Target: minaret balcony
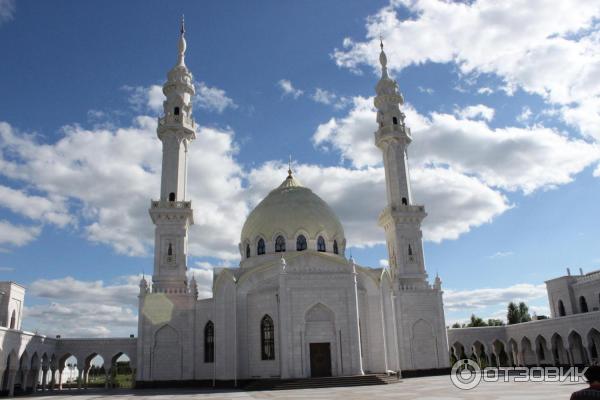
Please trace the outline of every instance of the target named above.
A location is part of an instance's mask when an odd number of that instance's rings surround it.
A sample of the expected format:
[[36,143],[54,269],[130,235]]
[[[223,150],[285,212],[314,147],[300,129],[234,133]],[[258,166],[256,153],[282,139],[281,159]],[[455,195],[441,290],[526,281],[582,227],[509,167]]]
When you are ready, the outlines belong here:
[[175,115],[167,115],[163,117],[160,117],[158,121],[159,127],[168,126],[173,126],[178,127],[183,125],[183,127],[191,130],[195,130],[195,122],[191,116]]
[[191,209],[191,200],[189,201],[168,201],[156,200],[152,200],[151,203],[151,208],[164,208],[187,209]]
[[424,205],[388,205],[383,209],[378,218],[378,222],[381,227],[391,222],[420,223],[427,215]]
[[408,144],[412,142],[412,136],[410,128],[403,124],[401,125],[396,125],[380,127],[380,129],[375,132],[375,137],[376,143],[390,139],[402,139]]

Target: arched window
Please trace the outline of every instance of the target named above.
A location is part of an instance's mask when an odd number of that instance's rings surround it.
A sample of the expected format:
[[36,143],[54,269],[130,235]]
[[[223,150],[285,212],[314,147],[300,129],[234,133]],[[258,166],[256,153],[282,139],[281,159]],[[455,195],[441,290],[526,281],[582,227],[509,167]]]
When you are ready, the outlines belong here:
[[172,249],[172,245],[173,244],[169,243],[167,253],[168,256],[172,256],[173,252]]
[[175,202],[175,193],[173,192],[172,191],[169,195],[169,201],[173,202],[174,200]]
[[174,110],[174,115],[180,115],[180,109],[179,107],[175,107]]
[[558,303],[558,310],[559,316],[565,316],[566,314],[563,302],[561,301],[563,300],[559,300]]
[[250,258],[250,253],[251,255],[250,248],[249,244],[248,243],[246,246],[246,258]]
[[208,321],[204,329],[204,363],[214,363],[214,325],[212,321]]
[[317,246],[317,250],[320,252],[325,252],[326,250],[326,244],[324,238],[321,236],[318,237]]
[[299,235],[297,238],[297,251],[302,251],[307,249],[307,241],[304,235]]
[[413,255],[412,249],[410,243],[408,246],[408,255],[411,256]]
[[397,117],[393,117],[393,124],[396,125],[398,124],[398,121]]
[[334,254],[339,254],[339,252],[338,245],[336,240],[334,240],[333,246],[333,250]]
[[257,246],[257,255],[261,255],[265,254],[265,242],[263,238],[259,239]]
[[13,310],[10,322],[10,329],[15,329],[16,321],[16,314],[15,310]]
[[271,317],[265,314],[261,321],[261,360],[275,360],[274,332],[274,328],[273,321]]
[[275,251],[278,252],[285,252],[286,250],[285,238],[283,236],[279,235],[280,236],[277,236],[275,243]]
[[402,205],[408,205],[407,199],[408,198],[404,197],[402,199]]
[[584,296],[580,296],[579,301],[580,307],[580,311],[581,313],[585,313],[588,312],[588,307],[587,302]]

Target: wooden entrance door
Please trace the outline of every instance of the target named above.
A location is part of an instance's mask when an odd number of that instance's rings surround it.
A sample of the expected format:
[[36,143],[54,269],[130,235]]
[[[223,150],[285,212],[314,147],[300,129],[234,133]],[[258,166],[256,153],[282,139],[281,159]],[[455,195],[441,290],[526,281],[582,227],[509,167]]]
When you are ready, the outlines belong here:
[[311,377],[327,377],[332,375],[331,368],[331,358],[330,343],[310,343],[310,357]]

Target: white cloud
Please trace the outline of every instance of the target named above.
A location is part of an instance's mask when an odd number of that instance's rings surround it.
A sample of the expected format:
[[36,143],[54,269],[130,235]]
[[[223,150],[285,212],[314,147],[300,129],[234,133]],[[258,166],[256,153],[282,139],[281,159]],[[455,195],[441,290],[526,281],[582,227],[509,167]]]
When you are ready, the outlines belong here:
[[524,106],[521,112],[516,118],[517,121],[523,124],[527,124],[532,116],[532,112],[530,108],[526,106]]
[[55,196],[51,199],[39,196],[26,194],[24,191],[16,190],[6,186],[0,185],[0,207],[5,207],[16,213],[23,215],[31,219],[51,223],[61,227],[73,222],[73,218],[69,214],[63,197]]
[[15,225],[5,220],[0,220],[0,246],[5,246],[5,245],[18,247],[23,246],[34,240],[41,232],[41,227],[37,226],[31,226]]
[[301,96],[304,92],[302,90],[295,88],[290,80],[284,79],[282,79],[278,81],[278,85],[283,92],[283,95],[288,95],[296,99]]
[[488,87],[482,87],[477,90],[477,93],[482,94],[488,95],[494,93],[494,90]]
[[13,19],[14,17],[15,12],[16,8],[16,4],[14,0],[0,0],[0,25]]
[[493,108],[486,106],[482,104],[477,104],[479,105],[468,106],[462,109],[459,109],[455,112],[457,116],[463,119],[481,119],[489,122],[493,119],[495,112]]
[[501,306],[506,307],[510,301],[523,301],[527,303],[534,300],[548,296],[544,284],[536,285],[523,283],[514,285],[504,288],[487,288],[468,290],[460,290],[444,289],[444,305],[446,310],[455,311],[476,310],[491,306]]
[[209,87],[203,82],[199,82],[196,86],[197,93],[194,99],[194,104],[205,110],[222,113],[228,108],[234,109],[238,107],[233,100],[227,96],[225,90],[215,87]]
[[428,94],[432,95],[431,94],[435,93],[435,90],[431,88],[427,88],[420,86],[418,86],[418,88],[419,92]]
[[[396,0],[368,18],[366,24],[367,33],[365,41],[344,40],[342,49],[336,49],[333,55],[338,65],[356,71],[364,64],[378,70],[378,37],[382,34],[388,56],[390,69],[395,72],[411,64],[417,65],[428,62],[456,64],[463,76],[493,74],[503,80],[502,89],[509,95],[519,88],[527,92],[537,94],[550,103],[563,105],[564,118],[586,135],[600,139],[600,108],[588,105],[597,101],[600,94],[600,38],[597,21],[600,16],[600,3],[594,0],[580,0],[575,8],[570,0],[539,0],[531,1],[517,0],[498,2],[491,0],[478,0],[466,3],[429,0]],[[592,113],[581,120],[573,117],[582,108]],[[399,15],[410,15],[401,20]]]
[[[133,255],[145,254],[153,239],[153,227],[147,214],[150,199],[158,196],[160,188],[161,143],[156,137],[156,119],[148,117],[138,117],[132,126],[123,128],[87,130],[78,126],[65,127],[62,138],[51,144],[38,143],[34,136],[19,133],[6,123],[0,123],[0,169],[4,175],[33,187],[47,199],[68,197],[73,205],[72,215],[76,215],[88,239],[110,245],[118,252]],[[237,150],[233,142],[233,133],[212,128],[199,128],[197,141],[189,147],[189,195],[196,210],[195,224],[192,228],[190,251],[192,255],[208,255],[224,258],[236,257],[235,245],[247,208],[241,197],[241,169],[232,157]],[[22,244],[32,239],[39,230],[28,229],[20,236]],[[41,218],[51,218],[42,214]]]
[[[141,112],[150,112],[153,114],[157,114],[161,112],[163,108],[163,102],[166,98],[162,92],[162,87],[158,85],[152,85],[148,87],[140,86],[133,86],[125,85],[120,88],[128,94],[128,101],[134,111]],[[101,117],[99,113],[94,113],[94,117]]]
[[30,306],[25,308],[25,328],[29,330],[37,330],[45,334],[52,336],[59,334],[65,337],[91,337],[128,336],[137,332],[137,296],[139,292],[138,283],[141,276],[125,276],[117,279],[113,284],[107,284],[102,281],[83,281],[68,277],[57,279],[40,279],[33,282],[29,285],[28,294],[45,303]]
[[315,102],[323,104],[330,105],[337,109],[341,109],[352,103],[351,100],[345,97],[341,96],[329,91],[320,88],[316,88],[314,93],[311,97]]
[[0,267],[0,272],[14,272],[15,269],[11,267]]
[[492,259],[508,257],[514,255],[514,252],[510,251],[499,251],[487,257]]
[[[522,127],[491,128],[486,121],[455,118],[452,114],[433,113],[428,117],[422,115],[409,105],[403,109],[407,116],[406,123],[411,127],[413,142],[408,151],[411,168],[423,168],[433,165],[448,165],[456,172],[476,176],[489,186],[511,191],[520,190],[527,193],[571,182],[574,175],[600,159],[600,150],[597,145],[578,140],[571,139],[552,129],[541,126]],[[375,114],[371,99],[355,97],[353,106],[345,117],[333,118],[317,127],[312,139],[316,146],[336,149],[357,168],[379,165],[382,158],[380,150],[374,145],[373,133],[376,129]]]

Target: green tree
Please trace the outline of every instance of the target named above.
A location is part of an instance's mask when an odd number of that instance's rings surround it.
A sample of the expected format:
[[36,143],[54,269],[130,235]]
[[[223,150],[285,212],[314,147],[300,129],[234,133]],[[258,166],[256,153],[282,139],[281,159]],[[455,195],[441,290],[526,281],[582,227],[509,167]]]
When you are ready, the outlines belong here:
[[483,327],[488,325],[486,323],[482,318],[478,317],[477,317],[473,314],[472,313],[470,320],[470,321],[467,325],[467,327]]
[[520,319],[519,310],[517,306],[514,302],[510,301],[508,305],[507,310],[507,321],[509,325],[516,324],[520,322]]
[[531,317],[529,313],[528,307],[524,302],[520,302],[519,305],[519,311],[520,321],[518,322],[527,322],[531,321]]
[[490,326],[503,326],[504,324],[504,322],[502,320],[498,319],[488,319],[487,321],[487,325]]
[[524,302],[520,302],[518,305],[513,302],[509,302],[507,309],[507,321],[509,325],[525,322],[531,321],[531,317],[529,313],[528,306]]
[[461,328],[461,324],[457,322],[453,324],[452,327],[453,328]]

